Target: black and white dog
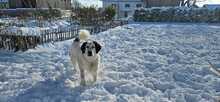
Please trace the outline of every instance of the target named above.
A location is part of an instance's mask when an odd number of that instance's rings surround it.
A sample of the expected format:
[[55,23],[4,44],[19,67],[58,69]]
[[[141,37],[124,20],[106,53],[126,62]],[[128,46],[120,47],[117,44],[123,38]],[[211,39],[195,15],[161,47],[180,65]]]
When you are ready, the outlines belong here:
[[93,40],[89,39],[90,35],[89,31],[85,30],[80,30],[79,35],[79,37],[74,40],[72,45],[70,55],[72,63],[74,66],[74,68],[78,68],[80,72],[81,81],[80,84],[82,85],[86,85],[85,74],[86,71],[90,73],[91,73],[94,83],[97,79],[98,69],[100,65],[100,57],[99,52],[101,49],[102,48],[100,44]]

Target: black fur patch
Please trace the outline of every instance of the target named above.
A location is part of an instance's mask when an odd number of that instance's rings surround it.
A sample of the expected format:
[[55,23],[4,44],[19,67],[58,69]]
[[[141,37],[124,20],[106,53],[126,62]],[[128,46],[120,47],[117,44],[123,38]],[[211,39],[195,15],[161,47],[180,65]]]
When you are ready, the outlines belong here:
[[92,42],[95,44],[96,52],[97,53],[101,50],[102,46],[98,43],[95,41]]
[[77,36],[77,38],[75,38],[74,42],[80,42],[80,40]]
[[85,53],[87,42],[84,42],[81,47],[81,50],[83,54]]

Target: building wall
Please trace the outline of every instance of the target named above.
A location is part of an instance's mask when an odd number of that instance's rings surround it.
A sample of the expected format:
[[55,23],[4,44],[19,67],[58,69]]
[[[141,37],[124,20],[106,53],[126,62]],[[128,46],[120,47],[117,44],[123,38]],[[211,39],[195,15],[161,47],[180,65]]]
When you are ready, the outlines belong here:
[[[117,0],[119,1],[115,0],[109,0],[111,1],[105,0],[103,3],[103,7],[105,8],[110,6],[114,6],[116,9],[116,18],[121,18],[126,17],[125,14],[126,13],[127,13],[127,17],[132,16],[136,7],[137,3],[138,4],[142,5],[142,7],[144,6],[142,1],[140,0]],[[130,5],[129,7],[125,7],[125,5]]]
[[143,0],[144,4],[145,2],[146,7],[154,7],[167,6],[178,6],[180,3],[180,1],[176,0]]
[[[144,7],[153,7],[168,6],[178,6],[180,2],[181,1],[173,0],[102,0],[103,2],[103,7],[105,8],[112,5],[113,4],[117,5],[116,6],[116,11],[117,13],[116,18],[120,18],[125,17],[125,12],[129,13],[128,14],[128,16],[132,16],[133,15],[136,8],[137,8],[136,6],[137,4],[141,4],[143,8]],[[129,8],[125,7],[126,4],[130,4],[130,7]]]

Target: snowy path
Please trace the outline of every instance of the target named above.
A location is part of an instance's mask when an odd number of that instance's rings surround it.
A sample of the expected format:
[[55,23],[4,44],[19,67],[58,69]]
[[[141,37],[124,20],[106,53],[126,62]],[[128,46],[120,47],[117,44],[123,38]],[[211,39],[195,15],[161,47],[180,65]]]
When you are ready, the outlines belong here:
[[[113,29],[99,34],[93,37],[102,43],[104,46],[101,53],[102,57],[103,68],[100,80],[94,85],[83,87],[78,86],[77,83],[78,76],[76,72],[72,67],[68,55],[69,47],[72,41],[68,41],[40,46],[35,50],[29,50],[28,52],[15,54],[2,52],[0,54],[0,102],[75,102],[84,101],[95,102],[99,101],[104,102],[185,102],[215,102],[220,94],[220,78],[208,70],[208,65],[207,60],[213,63],[215,67],[220,67],[220,26],[201,24],[134,24]],[[65,84],[65,79],[71,79],[74,83],[74,87],[70,87]]]

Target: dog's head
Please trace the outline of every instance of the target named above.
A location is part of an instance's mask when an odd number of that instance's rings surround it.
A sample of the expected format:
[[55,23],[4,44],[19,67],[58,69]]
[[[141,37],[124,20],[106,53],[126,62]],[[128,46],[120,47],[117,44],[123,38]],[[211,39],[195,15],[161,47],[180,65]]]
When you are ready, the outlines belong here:
[[81,47],[81,50],[84,55],[91,57],[92,56],[96,56],[94,55],[98,54],[102,47],[101,46],[98,42],[94,41],[86,41],[88,42],[84,42]]

